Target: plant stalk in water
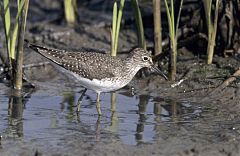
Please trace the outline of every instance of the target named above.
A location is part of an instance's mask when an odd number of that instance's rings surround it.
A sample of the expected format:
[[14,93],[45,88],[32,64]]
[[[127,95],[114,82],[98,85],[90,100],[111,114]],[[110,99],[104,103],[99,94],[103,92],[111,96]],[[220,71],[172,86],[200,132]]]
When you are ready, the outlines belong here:
[[19,20],[20,26],[19,24],[18,40],[16,58],[16,72],[14,78],[14,87],[15,89],[20,90],[22,89],[22,82],[23,76],[22,78],[23,73],[22,69],[23,63],[23,53],[24,41],[24,37],[26,25],[27,16],[29,3],[29,0],[25,0],[25,2]]
[[[3,3],[3,12],[1,12],[3,18],[3,22],[7,47],[8,55],[8,64],[5,65],[10,68],[10,70],[9,74],[11,78],[12,84],[16,89],[21,89],[22,87],[22,72],[23,48],[24,34],[25,30],[26,20],[27,13],[29,0],[18,0],[17,3],[18,8],[17,13],[14,20],[13,27],[11,25],[11,20],[9,4],[9,0],[4,0]],[[17,47],[18,47],[16,52],[16,43],[18,43]],[[20,31],[19,28],[19,21],[20,23]],[[11,33],[11,31],[12,32],[12,36]],[[11,30],[12,27],[12,31]]]
[[169,8],[167,0],[164,0],[167,14],[168,24],[169,29],[170,45],[170,52],[169,75],[169,79],[171,80],[175,80],[176,76],[176,71],[177,53],[177,33],[180,17],[181,12],[182,8],[183,0],[180,1],[179,10],[178,15],[176,20],[176,24],[175,26],[175,21],[174,4],[174,0],[170,0],[170,8]]

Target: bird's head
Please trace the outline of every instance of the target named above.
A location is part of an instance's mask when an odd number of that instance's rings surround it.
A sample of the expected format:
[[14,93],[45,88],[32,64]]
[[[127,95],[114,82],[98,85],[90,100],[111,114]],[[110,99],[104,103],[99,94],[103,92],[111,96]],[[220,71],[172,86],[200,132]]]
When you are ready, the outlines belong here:
[[153,67],[153,62],[152,60],[151,53],[148,51],[143,50],[145,49],[140,48],[136,48],[131,52],[131,56],[134,62],[140,66],[141,68],[146,67],[151,68],[152,65]]
[[155,67],[152,59],[151,52],[147,51],[143,50],[145,49],[139,48],[135,48],[131,53],[131,57],[134,63],[139,64],[137,65],[141,68],[148,67],[146,68],[151,68],[167,80],[167,78],[165,74],[160,70],[156,67]]

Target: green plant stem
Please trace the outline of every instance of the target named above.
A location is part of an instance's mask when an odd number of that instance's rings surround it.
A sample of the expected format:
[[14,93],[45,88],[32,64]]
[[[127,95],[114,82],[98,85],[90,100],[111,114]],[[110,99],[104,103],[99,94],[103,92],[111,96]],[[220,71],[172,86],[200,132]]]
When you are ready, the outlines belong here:
[[138,0],[131,0],[132,5],[134,9],[135,18],[136,22],[137,30],[138,37],[139,47],[140,47],[146,50],[146,44],[144,34],[144,30],[142,18],[141,13],[138,2]]
[[[22,10],[25,2],[27,0],[22,0],[19,2],[18,0],[18,10],[17,14],[15,18],[15,22],[14,23],[12,36],[11,36],[9,41],[10,45],[10,53],[9,51],[10,60],[14,60],[15,58],[15,54],[16,56],[15,52],[16,44],[18,33],[19,22],[19,18],[21,15]],[[10,19],[9,19],[10,21],[12,20]]]
[[175,23],[174,19],[175,21],[174,10],[174,1],[173,0],[169,1],[171,2],[171,18],[170,18],[172,22],[172,28],[171,26],[172,31],[171,29],[172,35],[170,36],[174,37],[172,39],[176,38],[175,37]]
[[168,22],[169,31],[170,37],[169,35],[170,39],[173,33],[172,32],[172,28],[173,26],[171,17],[170,12],[170,10],[168,6],[167,0],[164,0],[167,14]]
[[65,18],[67,22],[70,26],[74,25],[76,21],[76,16],[75,11],[76,7],[73,6],[76,5],[76,1],[74,0],[64,0],[64,4]]
[[117,51],[115,51],[115,46],[116,42],[115,44],[116,32],[117,18],[117,3],[115,0],[113,7],[113,11],[112,24],[111,39],[111,54],[112,56],[116,56]]
[[[170,54],[170,60],[171,64],[170,71],[170,80],[174,80],[176,79],[176,75],[177,69],[176,70],[177,64],[177,37],[178,29],[180,18],[183,2],[183,0],[181,0],[179,8],[179,11],[177,15],[177,20],[176,25],[174,30],[174,24],[173,25],[173,29],[172,27],[174,33],[171,38],[172,42],[171,40],[172,48],[171,48],[172,50],[172,54]],[[174,23],[174,19],[172,19],[173,23]],[[172,10],[173,8],[175,6],[172,6]],[[174,13],[172,17],[174,18]]]
[[3,3],[4,8],[3,13],[3,17],[4,21],[3,19],[4,23],[3,21],[4,25],[5,34],[7,49],[8,53],[9,63],[10,69],[11,67],[10,51],[10,46],[11,48],[10,43],[11,45],[10,38],[10,30],[11,22],[10,15],[9,0],[4,0]]
[[203,3],[205,12],[205,16],[208,28],[208,33],[210,31],[211,32],[212,27],[211,14],[211,10],[212,0],[203,0]]
[[[177,33],[179,27],[179,23],[182,9],[183,1],[184,0],[181,0],[179,8],[178,16],[177,17],[176,28],[175,33],[176,31],[176,36],[178,36]],[[177,40],[177,37],[176,38]],[[176,40],[176,42],[177,42],[177,41]]]
[[117,54],[118,42],[119,34],[121,21],[122,17],[123,8],[124,6],[125,0],[121,0],[120,3],[119,9],[117,17],[117,21],[116,30],[114,42],[114,50]]
[[176,72],[177,54],[177,36],[178,26],[179,24],[181,11],[183,3],[183,0],[181,0],[180,5],[179,11],[177,17],[176,24],[175,26],[175,21],[174,4],[174,0],[171,0],[170,3],[171,11],[168,6],[167,0],[164,0],[167,14],[169,30],[170,44],[170,55],[169,72],[169,79],[171,80],[175,80],[176,76]]
[[176,42],[175,37],[175,31],[174,33],[175,29],[174,22],[173,5],[173,0],[171,0],[171,11],[168,6],[167,0],[164,0],[167,14],[168,20],[169,33],[170,41],[170,54],[169,71],[169,79],[171,80],[175,80],[176,70],[176,53],[177,47],[175,46],[177,46],[175,42]]
[[11,20],[9,4],[9,0],[4,0],[3,3],[4,8],[3,13],[3,22],[4,26],[5,36],[7,47],[8,64],[6,61],[5,64],[8,68],[9,66],[10,72],[8,73],[10,76],[12,81],[13,73],[13,67],[15,56],[15,45],[17,36],[18,20],[20,13],[22,9],[23,3],[24,5],[24,0],[20,1],[22,2],[20,4],[19,0],[17,1],[18,5],[18,11],[16,16],[14,25],[13,30],[13,32],[12,37],[10,32],[11,26]]
[[[215,7],[215,13],[213,25],[212,23],[210,28],[209,26],[208,37],[209,35],[208,48],[207,52],[208,54],[207,64],[211,64],[213,59],[214,50],[216,37],[217,29],[218,14],[219,6],[219,0],[216,0]],[[211,17],[210,15],[209,19]]]
[[161,53],[162,53],[162,35],[161,30],[162,32],[161,21],[161,4],[160,0],[153,0],[153,9],[154,25],[154,54],[157,55]]
[[24,41],[24,37],[26,25],[27,16],[29,3],[29,0],[25,0],[24,2],[25,2],[23,6],[23,10],[21,12],[21,17],[19,19],[20,27],[19,27],[18,44],[16,56],[16,64],[15,73],[16,71],[14,78],[14,83],[13,85],[15,89],[20,90],[22,89],[22,77],[23,73],[22,69],[23,61],[23,53]]

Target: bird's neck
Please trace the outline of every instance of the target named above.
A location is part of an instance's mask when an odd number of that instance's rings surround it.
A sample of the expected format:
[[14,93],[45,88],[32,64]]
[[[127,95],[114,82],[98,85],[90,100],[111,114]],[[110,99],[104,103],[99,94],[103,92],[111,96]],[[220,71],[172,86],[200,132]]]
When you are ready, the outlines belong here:
[[[126,76],[132,79],[135,75],[141,68],[141,66],[136,65],[136,62],[132,59],[134,58],[127,58],[125,61],[125,68],[122,70],[129,71],[125,73],[129,73],[126,75]],[[126,72],[122,72],[124,73]]]

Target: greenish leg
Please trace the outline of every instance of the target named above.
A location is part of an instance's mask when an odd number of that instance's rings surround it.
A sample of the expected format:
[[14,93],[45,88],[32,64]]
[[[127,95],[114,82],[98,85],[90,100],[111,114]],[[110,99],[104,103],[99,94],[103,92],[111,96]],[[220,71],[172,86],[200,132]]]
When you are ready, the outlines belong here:
[[98,115],[102,115],[101,111],[100,100],[100,93],[97,93],[97,96],[96,107],[98,114]]

